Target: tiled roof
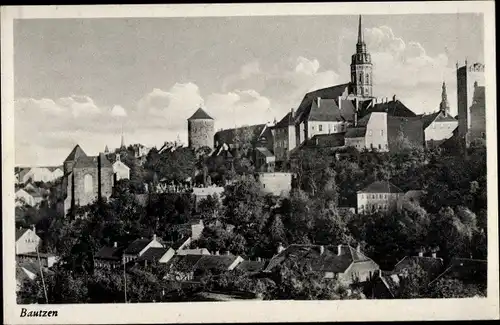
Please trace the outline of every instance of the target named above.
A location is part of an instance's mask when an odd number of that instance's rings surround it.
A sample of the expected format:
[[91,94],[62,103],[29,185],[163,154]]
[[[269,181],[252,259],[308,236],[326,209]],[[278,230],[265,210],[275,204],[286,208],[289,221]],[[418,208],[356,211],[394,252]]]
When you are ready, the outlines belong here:
[[22,229],[16,228],[16,241],[21,237],[23,236],[26,231],[30,230],[31,229],[23,228]]
[[439,275],[442,271],[444,266],[442,258],[437,258],[422,256],[423,257],[417,256],[407,256],[404,258],[395,265],[394,270],[395,273],[399,273],[406,269],[411,267],[416,264],[421,267],[420,268],[427,273],[428,277],[432,280]]
[[275,155],[271,153],[267,148],[261,147],[257,147],[256,150],[266,157],[272,157]]
[[487,260],[460,258],[454,258],[450,263],[450,264],[443,273],[440,274],[431,284],[441,278],[451,278],[460,280],[466,283],[474,283],[481,284],[485,285],[487,278]]
[[256,124],[258,125],[243,126],[238,128],[234,128],[222,130],[215,133],[214,138],[215,142],[216,142],[220,145],[224,143],[230,145],[234,143],[234,140],[237,136],[239,132],[243,132],[252,134],[251,142],[256,142],[261,134],[262,134],[266,127],[266,124]]
[[200,108],[187,120],[204,119],[208,119],[213,120],[213,118],[208,115],[202,108]]
[[86,157],[87,156],[84,151],[83,151],[79,145],[76,145],[74,148],[65,160],[65,162],[69,161],[73,161],[77,160],[82,157]]
[[356,138],[363,137],[366,135],[366,131],[367,131],[366,127],[355,127],[353,128],[348,128],[346,133],[345,134],[345,138]]
[[345,133],[334,133],[332,134],[321,134],[315,135],[308,141],[311,143],[315,146],[334,147],[339,147],[344,145],[345,143]]
[[341,114],[340,110],[336,103],[335,99],[317,99],[312,102],[310,110],[306,110],[303,116],[303,120],[316,121],[345,121]]
[[124,252],[124,247],[116,247],[110,246],[112,247],[103,247],[95,254],[95,258],[97,259],[114,260],[120,260],[122,256],[123,250]]
[[238,270],[249,273],[253,273],[258,272],[264,269],[265,265],[265,262],[261,261],[251,261],[245,260],[238,264],[239,265],[235,268]]
[[307,93],[304,97],[302,101],[297,110],[297,114],[296,115],[298,119],[302,120],[302,116],[310,109],[313,102],[319,97],[323,99],[337,99],[341,96],[347,91],[349,87],[349,83],[345,83],[347,84],[342,84],[326,88],[320,89]]
[[180,255],[211,255],[209,251],[205,248],[200,248],[202,249],[185,249],[177,251],[177,254]]
[[124,253],[127,254],[137,254],[141,252],[152,240],[148,238],[140,238],[135,240],[125,249]]
[[398,100],[393,100],[383,103],[377,103],[368,108],[368,112],[387,112],[388,116],[411,117],[416,117],[417,115],[411,110]]
[[274,128],[281,128],[286,127],[290,125],[294,125],[295,120],[293,116],[292,117],[292,112],[288,112],[279,122],[275,124]]
[[388,290],[392,297],[396,297],[398,291],[400,287],[400,279],[399,275],[394,273],[385,272],[381,274],[380,275],[380,279],[385,286]]
[[436,112],[429,114],[425,114],[419,115],[417,116],[421,118],[423,126],[423,129],[425,129],[436,120],[437,121],[441,122],[454,121],[458,121],[448,113],[444,114],[444,115],[439,111]]
[[179,271],[189,272],[199,270],[216,270],[220,271],[227,270],[231,264],[233,264],[237,257],[232,255],[176,255],[167,263],[168,267],[172,268]]
[[402,193],[401,189],[400,189],[391,183],[387,181],[375,181],[363,189],[358,192],[365,193]]
[[324,252],[321,254],[319,245],[299,245],[293,244],[279,254],[272,258],[265,270],[266,271],[270,271],[288,260],[294,260],[301,264],[305,263],[311,266],[313,271],[324,272],[343,273],[353,262],[372,261],[368,257],[347,245],[341,245],[342,254],[338,256],[338,246],[324,246]]
[[151,247],[142,254],[138,259],[138,261],[159,261],[159,259],[170,249],[166,248],[161,248]]

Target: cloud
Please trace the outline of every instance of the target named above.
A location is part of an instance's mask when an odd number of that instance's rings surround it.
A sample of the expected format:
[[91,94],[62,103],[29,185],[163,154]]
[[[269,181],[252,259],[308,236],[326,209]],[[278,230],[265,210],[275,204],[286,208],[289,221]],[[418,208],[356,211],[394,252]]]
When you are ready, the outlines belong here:
[[118,117],[125,117],[127,116],[127,112],[126,111],[123,107],[119,105],[115,105],[111,110],[110,114],[113,116]]

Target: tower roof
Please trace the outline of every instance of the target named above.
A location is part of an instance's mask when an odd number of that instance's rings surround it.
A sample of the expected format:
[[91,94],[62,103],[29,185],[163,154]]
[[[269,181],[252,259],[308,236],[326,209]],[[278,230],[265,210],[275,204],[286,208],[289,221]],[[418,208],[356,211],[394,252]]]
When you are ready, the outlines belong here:
[[212,116],[211,118],[201,107],[187,120],[207,119],[209,119],[213,120]]
[[356,43],[360,44],[364,43],[364,37],[362,27],[362,17],[360,14],[359,18],[358,35],[358,42]]
[[65,160],[65,162],[70,161],[75,161],[79,159],[81,157],[87,157],[86,153],[82,150],[80,146],[77,144]]

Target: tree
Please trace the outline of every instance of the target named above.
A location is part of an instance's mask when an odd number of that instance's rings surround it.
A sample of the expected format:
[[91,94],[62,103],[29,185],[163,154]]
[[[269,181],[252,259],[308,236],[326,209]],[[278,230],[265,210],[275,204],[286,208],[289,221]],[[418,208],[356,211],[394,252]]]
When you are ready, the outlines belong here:
[[430,290],[429,296],[432,298],[461,298],[482,297],[486,297],[486,290],[482,290],[478,287],[474,285],[470,284],[465,284],[457,279],[453,279],[441,278],[433,284]]

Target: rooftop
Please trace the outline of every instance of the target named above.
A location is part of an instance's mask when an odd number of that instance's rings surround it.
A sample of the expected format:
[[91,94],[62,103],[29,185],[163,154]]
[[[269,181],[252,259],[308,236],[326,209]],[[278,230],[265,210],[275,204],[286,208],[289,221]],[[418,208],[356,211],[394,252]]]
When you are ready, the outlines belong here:
[[211,118],[201,107],[187,120],[207,119],[213,120],[212,116]]
[[149,261],[151,262],[158,261],[168,252],[169,248],[161,248],[151,247],[142,254],[138,259],[138,261]]
[[74,148],[65,160],[65,162],[70,161],[75,161],[82,157],[86,157],[87,156],[85,152],[83,151],[79,145],[76,145]]
[[135,240],[124,250],[125,255],[126,254],[131,254],[133,255],[138,254],[153,240],[149,238],[140,238]]
[[110,246],[112,247],[107,246],[102,248],[95,254],[95,258],[99,259],[112,260],[120,260],[122,256],[123,250],[124,252],[124,247],[118,247]]
[[400,189],[388,181],[375,181],[363,189],[357,192],[360,193],[402,193],[401,189]]

